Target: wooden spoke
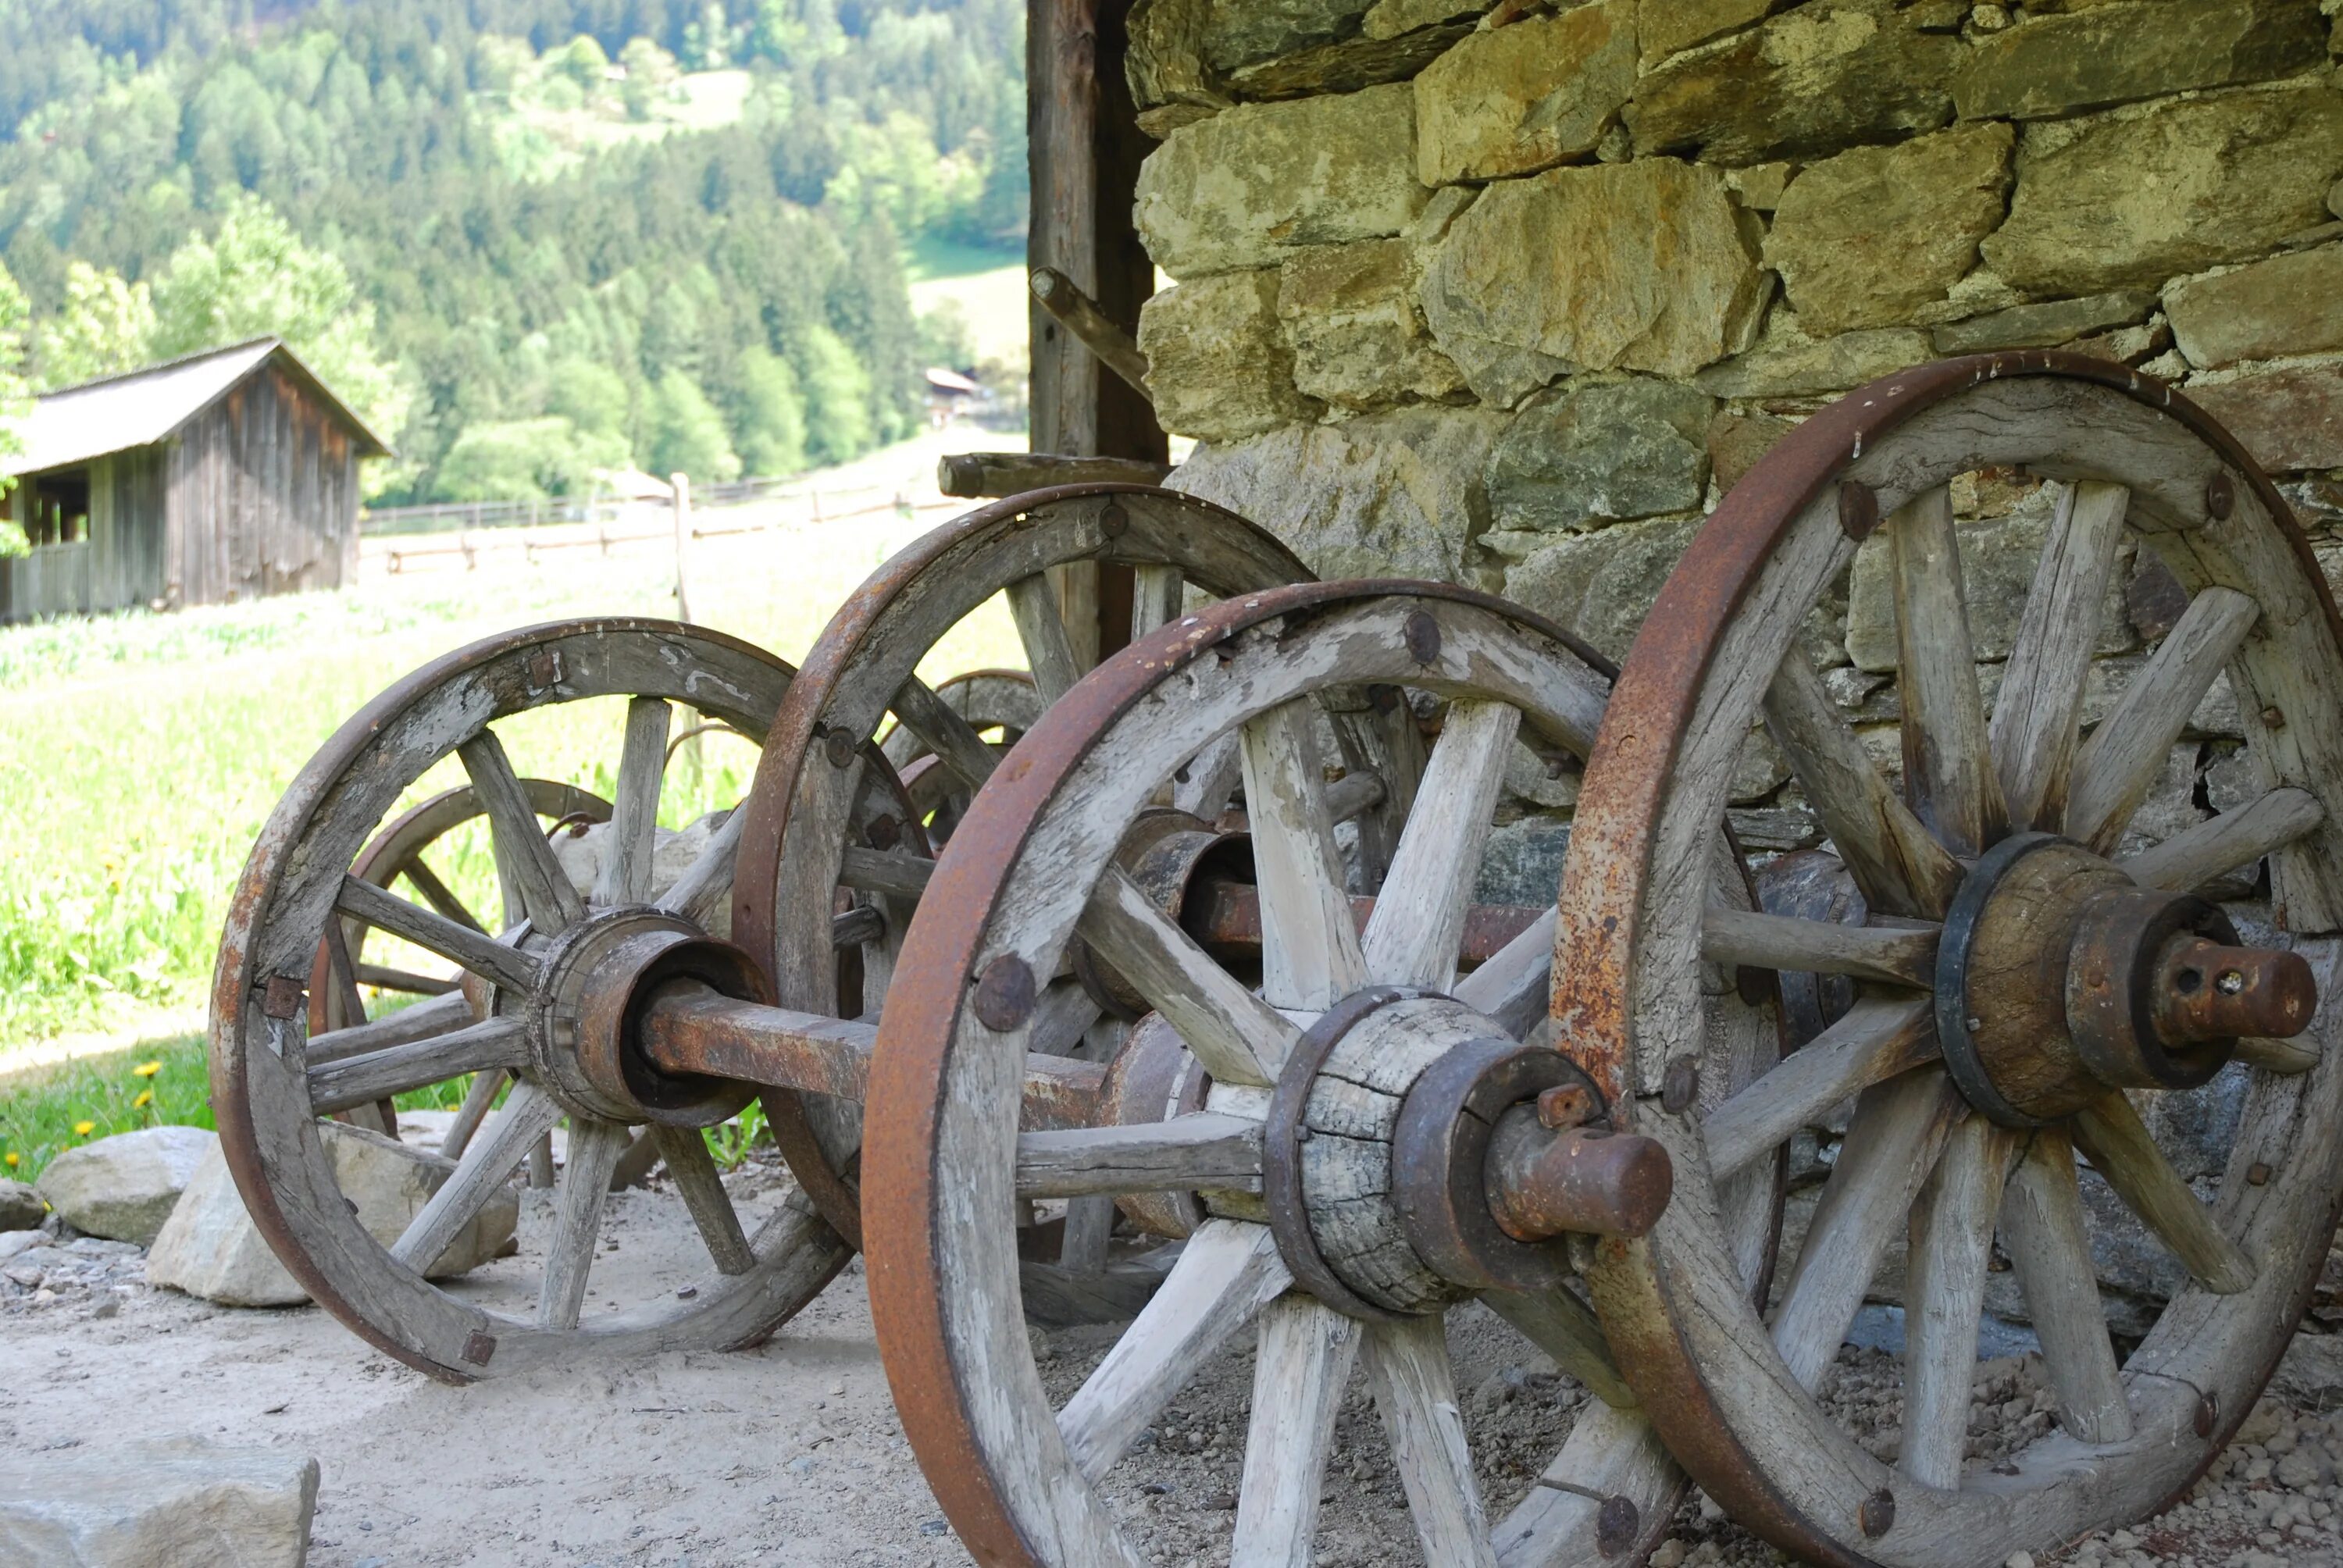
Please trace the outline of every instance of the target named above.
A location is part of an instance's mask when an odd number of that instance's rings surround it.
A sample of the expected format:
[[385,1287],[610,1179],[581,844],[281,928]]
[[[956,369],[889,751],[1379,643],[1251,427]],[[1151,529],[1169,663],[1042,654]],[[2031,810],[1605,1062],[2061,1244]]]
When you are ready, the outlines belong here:
[[578,1326],[594,1256],[598,1247],[601,1220],[614,1169],[631,1140],[628,1131],[622,1123],[571,1117],[566,1162],[560,1177],[556,1224],[539,1291],[537,1322],[539,1328],[567,1330]]
[[552,936],[583,918],[584,904],[555,855],[498,736],[486,729],[458,747],[458,752],[488,819],[499,853],[514,878],[531,924],[539,935]]
[[1932,1005],[1926,1000],[1861,998],[1841,1020],[1710,1112],[1702,1127],[1714,1179],[1721,1184],[1768,1155],[1805,1126],[1849,1096],[1909,1071],[1937,1055]]
[[1981,1116],[1973,1115],[1951,1130],[1940,1160],[1912,1214],[1906,1301],[1905,1405],[1901,1469],[1923,1485],[1950,1490],[1958,1486],[1967,1436],[1971,1390],[1991,1247],[2014,1137]]
[[1375,773],[1362,770],[1348,773],[1327,786],[1326,801],[1330,820],[1337,824],[1346,822],[1370,810],[1383,801],[1385,792],[1383,781]]
[[637,697],[628,702],[612,816],[608,829],[611,839],[593,888],[593,901],[603,905],[644,903],[650,896],[657,821],[672,710],[665,699]]
[[486,927],[418,854],[401,867],[401,874],[431,908],[447,919],[486,934]]
[[919,897],[935,870],[935,862],[922,857],[901,855],[851,845],[844,849],[840,876],[840,884],[859,890]]
[[472,972],[509,989],[527,992],[536,985],[539,966],[529,955],[355,877],[345,877],[335,903],[339,911],[447,958]]
[[1032,1199],[1205,1189],[1258,1191],[1261,1178],[1261,1123],[1249,1119],[1200,1111],[1160,1122],[1022,1133],[1018,1140],[1016,1191],[1020,1197]]
[[1444,1336],[1444,1316],[1437,1314],[1373,1326],[1366,1334],[1365,1358],[1368,1378],[1389,1435],[1418,1535],[1428,1563],[1496,1568],[1485,1515],[1476,1484]]
[[1855,927],[1834,921],[1806,920],[1711,906],[1704,913],[1703,954],[1710,961],[1731,966],[1747,965],[1772,970],[1847,975],[1907,987],[1930,988],[1933,983],[1939,934],[1938,929]]
[[1229,974],[1118,869],[1101,879],[1078,927],[1084,939],[1170,1022],[1217,1082],[1270,1085],[1298,1031],[1289,1020]]
[[2246,1037],[2238,1039],[2236,1058],[2253,1067],[2280,1076],[2294,1076],[2308,1071],[2321,1060],[2322,1050],[2316,1035],[2307,1034],[2290,1039],[2278,1039],[2264,1037]]
[[1010,585],[1006,591],[1011,611],[1036,686],[1045,704],[1057,702],[1083,673],[1071,643],[1059,598],[1046,574],[1038,572]]
[[980,787],[996,766],[997,755],[974,728],[916,676],[911,676],[895,693],[890,705],[897,719],[970,789]]
[[2323,819],[2323,806],[2306,790],[2283,787],[2269,790],[2247,805],[2199,823],[2117,864],[2141,884],[2177,892],[2193,891],[2235,869],[2253,863],[2309,832]]
[[2163,1155],[2127,1097],[2118,1090],[2109,1093],[2078,1113],[2073,1122],[2073,1141],[2137,1217],[2165,1243],[2194,1280],[2216,1294],[2237,1294],[2250,1288],[2257,1274],[2253,1263],[2219,1228],[2212,1211],[2200,1201]]
[[1242,769],[1262,923],[1262,997],[1274,1008],[1318,1011],[1367,983],[1367,970],[1346,894],[1342,864],[1324,805],[1324,783],[1312,729],[1317,709],[1308,700],[1296,700],[1262,714],[1242,729]]
[[1314,1561],[1312,1548],[1325,1467],[1338,1412],[1361,1339],[1361,1324],[1297,1291],[1275,1302],[1262,1314],[1250,1418],[1230,1568],[1282,1568]]
[[443,977],[423,975],[390,967],[363,963],[357,964],[354,980],[360,985],[424,996],[445,996],[458,990],[458,981]]
[[1453,983],[1465,918],[1520,714],[1504,702],[1459,700],[1452,704],[1362,943],[1367,975],[1378,982],[1446,990]]
[[416,1041],[310,1068],[307,1082],[315,1113],[329,1115],[478,1070],[523,1066],[529,1059],[523,1019],[494,1016],[487,1020]]
[[439,1151],[445,1159],[459,1161],[479,1127],[494,1107],[497,1097],[511,1076],[505,1069],[493,1069],[476,1074],[443,1139]]
[[1557,910],[1551,908],[1457,984],[1453,992],[1458,1000],[1501,1024],[1516,1038],[1524,1038],[1546,1012],[1550,993]]
[[1944,1073],[1924,1069],[1865,1090],[1807,1232],[1775,1320],[1774,1339],[1795,1379],[1811,1392],[1831,1365],[1890,1241],[1906,1220],[1919,1190],[1932,1171],[1949,1131],[1964,1107]]
[[758,1262],[700,1131],[656,1123],[649,1129],[652,1139],[720,1273],[728,1275],[746,1274]]
[[1999,766],[2010,825],[2016,829],[2054,827],[2061,820],[2067,794],[2088,666],[2128,504],[2128,489],[2120,486],[2084,479],[2061,495],[2029,591],[1993,719],[1991,743]]
[[2008,1181],[1999,1224],[2057,1397],[2061,1424],[2069,1434],[2085,1442],[2115,1443],[2130,1438],[2133,1423],[2099,1294],[2071,1143],[2064,1131],[2051,1127],[2036,1133]]
[[2064,823],[2066,834],[2103,854],[2112,849],[2167,760],[2172,747],[2260,613],[2258,605],[2246,594],[2217,586],[2205,588],[2193,600],[2113,711],[2096,729],[2078,755]]
[[1063,1219],[1059,1261],[1060,1270],[1074,1275],[1096,1275],[1105,1270],[1114,1221],[1118,1211],[1113,1197],[1103,1195],[1077,1196],[1068,1201]]
[[657,910],[679,915],[705,927],[729,894],[733,869],[746,820],[744,813],[735,809],[715,830],[690,866],[654,901]]
[[421,1040],[466,1026],[473,1019],[468,1002],[459,996],[444,996],[387,1014],[381,1019],[311,1036],[307,1045],[306,1062],[311,1068]]
[[1204,1222],[1188,1240],[1163,1284],[1057,1417],[1061,1431],[1083,1476],[1094,1480],[1110,1468],[1169,1400],[1192,1378],[1217,1348],[1286,1290],[1291,1281],[1267,1226],[1214,1218]]
[[1185,578],[1179,567],[1142,565],[1133,568],[1133,590],[1131,640],[1136,641],[1181,617],[1184,603]]
[[1770,687],[1765,704],[1769,730],[1783,750],[1838,853],[1875,913],[1939,919],[1964,877],[1960,865],[1891,789],[1832,700],[1803,650],[1793,646]]
[[1178,809],[1212,820],[1225,809],[1241,779],[1241,744],[1236,735],[1221,735],[1210,743],[1173,778],[1172,804]]
[[558,1120],[560,1113],[553,1101],[536,1083],[517,1081],[502,1108],[465,1151],[456,1169],[407,1226],[390,1251],[395,1261],[418,1272],[435,1261]]
[[1634,1408],[1637,1399],[1619,1371],[1594,1311],[1568,1288],[1559,1287],[1534,1293],[1491,1290],[1480,1299],[1517,1331],[1545,1352],[1562,1371],[1586,1385],[1603,1402],[1619,1409]]
[[1901,728],[1906,795],[1924,821],[1956,853],[1973,854],[1996,835],[2006,814],[1987,744],[1949,490],[1940,486],[1916,498],[1885,519],[1893,555],[1903,722]]

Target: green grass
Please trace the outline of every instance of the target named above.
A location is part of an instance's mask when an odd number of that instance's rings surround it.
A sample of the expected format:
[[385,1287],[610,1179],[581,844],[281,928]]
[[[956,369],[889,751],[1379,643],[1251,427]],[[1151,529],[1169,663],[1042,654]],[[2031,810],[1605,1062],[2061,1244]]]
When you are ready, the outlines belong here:
[[[230,889],[267,813],[303,763],[349,715],[393,679],[438,654],[504,628],[574,614],[672,614],[671,580],[659,555],[649,552],[521,572],[409,578],[356,590],[182,612],[0,628],[0,1072],[14,1044],[120,1027],[145,1010],[200,1007]],[[695,566],[696,618],[799,660],[845,595],[894,550],[940,519],[888,515],[704,542]],[[574,705],[498,726],[522,772],[582,784],[608,796],[617,757],[618,703]],[[661,818],[672,827],[745,792],[755,757],[744,745],[711,737],[701,777],[672,772]],[[996,604],[953,634],[923,668],[932,679],[978,665],[1022,663],[1004,610]],[[484,849],[457,869],[478,886],[488,881]],[[452,779],[451,763],[409,792],[417,799]]]

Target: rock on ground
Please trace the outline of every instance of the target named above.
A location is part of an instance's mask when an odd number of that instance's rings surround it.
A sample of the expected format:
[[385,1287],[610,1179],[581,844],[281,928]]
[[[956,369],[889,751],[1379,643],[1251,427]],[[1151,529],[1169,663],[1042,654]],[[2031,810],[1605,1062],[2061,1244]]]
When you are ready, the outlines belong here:
[[47,1205],[37,1190],[31,1185],[11,1180],[0,1180],[0,1232],[35,1229],[40,1225],[47,1211]]
[[205,1154],[216,1144],[216,1135],[206,1130],[182,1126],[160,1126],[106,1138],[68,1151],[51,1162],[38,1181],[38,1189],[66,1223],[93,1235],[145,1245],[153,1242]]
[[0,1562],[45,1568],[299,1568],[306,1559],[320,1478],[316,1459],[261,1448],[232,1447],[187,1439],[74,1446],[0,1457]]
[[[183,1199],[155,1240],[146,1267],[147,1281],[230,1306],[299,1305],[311,1298],[275,1255],[251,1219],[216,1144],[198,1169]],[[397,1239],[455,1167],[452,1161],[366,1130],[334,1122],[321,1122],[318,1127],[343,1193],[370,1233],[387,1245]],[[513,1242],[518,1212],[518,1191],[508,1187],[499,1190],[428,1271],[435,1279],[463,1273],[508,1250]]]

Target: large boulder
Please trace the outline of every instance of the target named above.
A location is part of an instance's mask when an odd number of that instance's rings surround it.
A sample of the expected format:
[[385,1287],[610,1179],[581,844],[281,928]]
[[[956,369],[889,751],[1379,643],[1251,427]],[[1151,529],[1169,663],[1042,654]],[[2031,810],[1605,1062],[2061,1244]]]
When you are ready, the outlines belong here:
[[0,1179],[0,1232],[31,1230],[39,1227],[47,1212],[49,1207],[35,1186],[11,1180]]
[[1547,17],[1534,17],[1469,35],[1415,77],[1418,177],[1427,186],[1532,173],[1592,152],[1635,87],[1635,10],[1626,0],[1596,0]]
[[1807,167],[1786,186],[1764,249],[1808,333],[1827,334],[1907,323],[1923,307],[1937,301],[1976,264],[1977,245],[2003,218],[2015,135],[2006,124],[1959,126],[1887,147],[1858,147]]
[[[203,1160],[178,1206],[154,1241],[146,1267],[148,1281],[229,1306],[295,1306],[309,1300],[307,1291],[290,1276],[254,1224],[216,1146]],[[327,1121],[317,1126],[343,1195],[370,1233],[386,1245],[394,1241],[455,1168],[453,1161],[351,1125]],[[518,1191],[507,1186],[493,1196],[427,1271],[434,1279],[459,1274],[513,1249],[518,1213]]]
[[1134,218],[1151,256],[1176,278],[1274,265],[1293,248],[1395,235],[1417,215],[1427,194],[1414,176],[1413,88],[1397,83],[1351,94],[1239,106],[1174,130],[1144,162],[1137,184]]
[[48,1568],[299,1568],[306,1560],[319,1479],[317,1461],[277,1449],[219,1445],[191,1439],[116,1443],[99,1442],[0,1455],[0,1563]]
[[1492,186],[1448,226],[1425,262],[1422,296],[1425,317],[1435,337],[1483,401],[1510,407],[1542,384],[1578,369],[1624,369],[1680,378],[1748,346],[1761,316],[1771,281],[1758,264],[1755,218],[1734,204],[1718,170],[1655,157],[1621,164],[1565,167]]
[[2059,294],[2159,286],[2175,276],[2266,254],[2279,241],[2327,221],[2326,194],[2343,171],[2343,95],[2322,84],[2312,87],[2243,91],[2117,110],[2072,122],[2028,126],[2020,139],[2016,190],[2006,221],[1980,248],[1994,272],[2016,288]]
[[2315,0],[2162,0],[2150,20],[2117,5],[2036,16],[2016,28],[1981,38],[1954,80],[1954,98],[1962,117],[2031,119],[2061,116],[2183,91],[2288,77],[2324,64],[2327,30]]
[[2343,243],[2270,257],[2228,272],[2181,280],[2166,287],[2163,300],[2176,342],[2193,366],[2217,367],[2241,361],[2343,349]]
[[1487,502],[1480,476],[1504,417],[1483,409],[1415,407],[1367,415],[1335,425],[1290,427],[1247,442],[1200,447],[1169,481],[1178,488],[1239,511],[1279,536],[1322,578],[1413,577],[1474,583],[1473,541],[1488,524]]
[[49,1164],[37,1181],[38,1190],[65,1222],[88,1234],[145,1245],[154,1241],[205,1155],[216,1146],[216,1134],[206,1130],[182,1126],[157,1126],[106,1138],[66,1151]]

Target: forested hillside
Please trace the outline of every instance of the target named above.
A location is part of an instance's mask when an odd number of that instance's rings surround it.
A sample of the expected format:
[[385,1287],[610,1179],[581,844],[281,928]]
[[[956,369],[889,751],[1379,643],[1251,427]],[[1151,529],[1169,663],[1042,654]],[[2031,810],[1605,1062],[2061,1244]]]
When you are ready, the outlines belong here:
[[251,0],[15,0],[0,13],[0,256],[30,304],[26,374],[55,386],[159,355],[277,329],[377,420],[400,450],[382,498],[475,498],[568,490],[625,461],[709,478],[839,459],[907,431],[917,416],[922,346],[903,290],[900,246],[920,234],[1011,246],[1024,214],[1021,7],[1011,0],[337,0],[312,6]]

